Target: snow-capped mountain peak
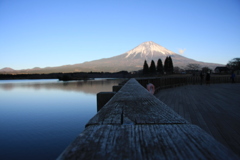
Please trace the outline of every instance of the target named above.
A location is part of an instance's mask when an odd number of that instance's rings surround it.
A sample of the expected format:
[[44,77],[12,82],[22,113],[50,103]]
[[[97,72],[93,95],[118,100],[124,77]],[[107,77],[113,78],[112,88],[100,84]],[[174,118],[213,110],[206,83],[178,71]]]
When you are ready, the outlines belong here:
[[15,70],[8,68],[0,69],[0,73],[38,73],[47,73],[70,72],[98,72],[108,72],[131,71],[138,71],[143,69],[143,65],[145,61],[145,59],[150,66],[152,60],[156,63],[160,58],[163,63],[167,56],[172,56],[173,65],[181,68],[185,68],[187,64],[198,64],[203,67],[207,66],[213,70],[216,66],[222,66],[221,64],[209,63],[200,62],[183,56],[175,53],[151,41],[143,43],[131,50],[122,54],[115,56],[87,62],[71,65],[67,65],[55,67],[37,68],[21,70]]
[[153,56],[155,55],[153,54],[158,54],[167,55],[165,56],[169,55],[173,55],[174,53],[171,51],[151,41],[146,41],[148,42],[145,42],[141,44],[133,49],[125,53],[127,53],[127,54],[125,58],[129,58],[129,56],[134,57],[139,54],[140,54],[140,57]]

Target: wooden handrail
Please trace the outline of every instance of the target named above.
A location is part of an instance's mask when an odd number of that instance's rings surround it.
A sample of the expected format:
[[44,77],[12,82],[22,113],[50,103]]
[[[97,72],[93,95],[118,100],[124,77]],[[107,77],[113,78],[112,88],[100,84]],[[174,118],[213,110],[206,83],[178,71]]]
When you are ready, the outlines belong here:
[[[155,85],[156,91],[160,90],[158,89],[177,87],[175,86],[190,85],[188,84],[194,85],[201,84],[201,80],[199,76],[181,76],[179,77],[169,77],[151,78],[138,78],[137,80],[144,88],[150,82]],[[211,85],[212,84],[221,83],[231,83],[231,81],[230,76],[212,76],[210,80]],[[240,76],[236,76],[235,79],[235,83],[240,83]],[[205,80],[204,78],[202,83],[205,84]]]

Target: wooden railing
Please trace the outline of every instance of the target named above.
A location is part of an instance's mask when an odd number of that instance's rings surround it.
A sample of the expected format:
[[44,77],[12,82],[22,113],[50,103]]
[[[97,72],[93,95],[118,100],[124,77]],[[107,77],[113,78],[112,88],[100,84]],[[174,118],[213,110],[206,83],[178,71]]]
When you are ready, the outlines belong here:
[[[201,80],[200,77],[196,76],[182,76],[178,77],[169,77],[151,78],[140,78],[136,80],[144,87],[146,87],[147,84],[150,83],[154,84],[157,92],[159,89],[176,87],[179,86],[192,84],[190,85],[196,85],[201,84]],[[230,76],[211,76],[210,83],[210,84],[223,83],[232,83]],[[236,76],[235,79],[235,83],[240,83],[240,76]],[[203,79],[202,84],[205,85],[205,79]]]
[[191,124],[184,119],[158,99],[152,95],[134,79],[130,79],[103,107],[87,124],[85,129],[64,151],[58,158],[59,160],[66,159],[132,159],[136,160],[147,159],[216,159],[220,160],[231,159],[239,159],[234,153],[218,142],[212,137],[196,125]]

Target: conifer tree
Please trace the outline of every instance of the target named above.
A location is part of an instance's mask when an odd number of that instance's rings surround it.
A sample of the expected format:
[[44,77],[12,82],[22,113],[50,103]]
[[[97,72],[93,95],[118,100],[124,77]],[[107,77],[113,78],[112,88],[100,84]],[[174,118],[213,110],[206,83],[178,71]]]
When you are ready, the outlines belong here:
[[149,69],[146,59],[143,66],[143,74],[148,74],[149,73]]
[[167,56],[164,62],[164,70],[165,72],[169,72],[169,57]]
[[169,72],[172,73],[173,73],[174,68],[173,65],[172,59],[170,55],[169,57]]
[[164,63],[164,71],[168,73],[173,73],[174,68],[173,65],[172,58],[169,56],[167,56]]
[[159,74],[163,74],[163,67],[162,60],[160,59],[158,59],[157,66],[157,71]]
[[152,59],[150,67],[150,73],[156,73],[156,68],[155,63]]

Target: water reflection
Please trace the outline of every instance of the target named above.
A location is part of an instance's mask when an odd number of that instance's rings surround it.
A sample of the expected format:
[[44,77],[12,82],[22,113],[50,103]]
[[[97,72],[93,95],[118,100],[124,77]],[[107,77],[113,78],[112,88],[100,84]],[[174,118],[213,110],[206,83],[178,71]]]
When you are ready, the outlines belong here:
[[64,82],[56,80],[47,80],[37,81],[33,80],[25,81],[24,84],[22,80],[21,83],[15,83],[4,81],[0,82],[0,89],[5,90],[10,90],[20,88],[32,88],[36,90],[45,89],[50,90],[54,89],[55,90],[74,91],[79,92],[83,92],[87,94],[96,94],[101,91],[112,91],[112,86],[117,84],[123,81],[123,79],[95,79],[97,80],[77,81],[70,81]]
[[56,80],[8,80],[0,81],[0,151],[0,159],[8,160],[21,159],[28,159],[41,160],[56,159],[59,155],[76,137],[80,132],[84,130],[85,125],[96,113],[96,93],[104,91],[112,91],[112,86],[124,81],[115,79],[107,80],[99,79],[97,80],[85,81],[63,82]]

